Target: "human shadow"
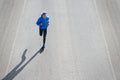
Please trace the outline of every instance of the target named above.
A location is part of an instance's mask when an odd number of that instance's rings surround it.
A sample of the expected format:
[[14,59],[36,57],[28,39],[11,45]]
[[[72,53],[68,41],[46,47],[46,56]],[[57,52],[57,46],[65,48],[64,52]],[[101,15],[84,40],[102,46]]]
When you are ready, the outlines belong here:
[[[25,62],[26,59],[26,56],[25,55],[26,55],[27,49],[25,49],[25,51],[23,53],[22,57],[21,57],[22,59],[21,60],[20,63],[14,68],[2,80],[13,80],[27,66],[28,63],[30,63],[32,59],[34,59],[37,54],[40,53],[41,54],[44,51],[44,47],[42,47],[22,66],[21,65],[23,64],[23,62]],[[21,66],[21,67],[20,66]]]

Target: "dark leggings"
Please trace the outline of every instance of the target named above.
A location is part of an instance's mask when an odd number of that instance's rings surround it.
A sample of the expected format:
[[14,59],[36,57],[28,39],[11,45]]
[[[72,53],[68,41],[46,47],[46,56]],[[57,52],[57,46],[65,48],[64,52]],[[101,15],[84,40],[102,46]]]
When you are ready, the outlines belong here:
[[45,45],[47,32],[47,29],[40,29],[39,27],[39,35],[42,36],[43,36],[43,45]]

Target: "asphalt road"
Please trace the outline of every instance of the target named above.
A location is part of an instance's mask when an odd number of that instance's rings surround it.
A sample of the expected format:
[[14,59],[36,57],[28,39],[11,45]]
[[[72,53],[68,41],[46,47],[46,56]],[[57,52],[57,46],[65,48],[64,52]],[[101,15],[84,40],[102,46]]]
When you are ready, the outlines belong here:
[[[19,21],[18,26],[16,29],[15,37],[10,54],[8,63],[7,68],[4,75],[0,77],[0,79],[4,78],[5,80],[9,80],[10,78],[14,80],[116,80],[114,72],[110,58],[104,33],[102,26],[101,20],[98,9],[97,8],[95,0],[41,0],[25,0],[25,1],[21,15]],[[36,53],[42,46],[42,37],[39,36],[39,29],[37,25],[36,24],[37,19],[38,19],[42,12],[47,12],[47,14],[50,18],[50,25],[49,25],[45,50],[40,54],[41,53]]]

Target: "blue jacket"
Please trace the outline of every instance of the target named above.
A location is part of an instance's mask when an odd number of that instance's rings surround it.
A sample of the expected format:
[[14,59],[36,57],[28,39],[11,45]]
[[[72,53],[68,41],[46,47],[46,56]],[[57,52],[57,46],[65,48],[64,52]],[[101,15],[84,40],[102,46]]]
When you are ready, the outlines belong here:
[[49,24],[49,18],[47,16],[45,19],[42,17],[40,17],[36,23],[39,27],[41,29],[47,29],[47,28]]

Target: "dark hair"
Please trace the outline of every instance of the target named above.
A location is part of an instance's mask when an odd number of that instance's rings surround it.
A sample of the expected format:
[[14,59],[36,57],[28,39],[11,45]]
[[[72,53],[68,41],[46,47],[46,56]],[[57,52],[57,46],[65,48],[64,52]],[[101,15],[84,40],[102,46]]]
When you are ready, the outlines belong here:
[[42,13],[41,16],[48,14],[46,13]]

